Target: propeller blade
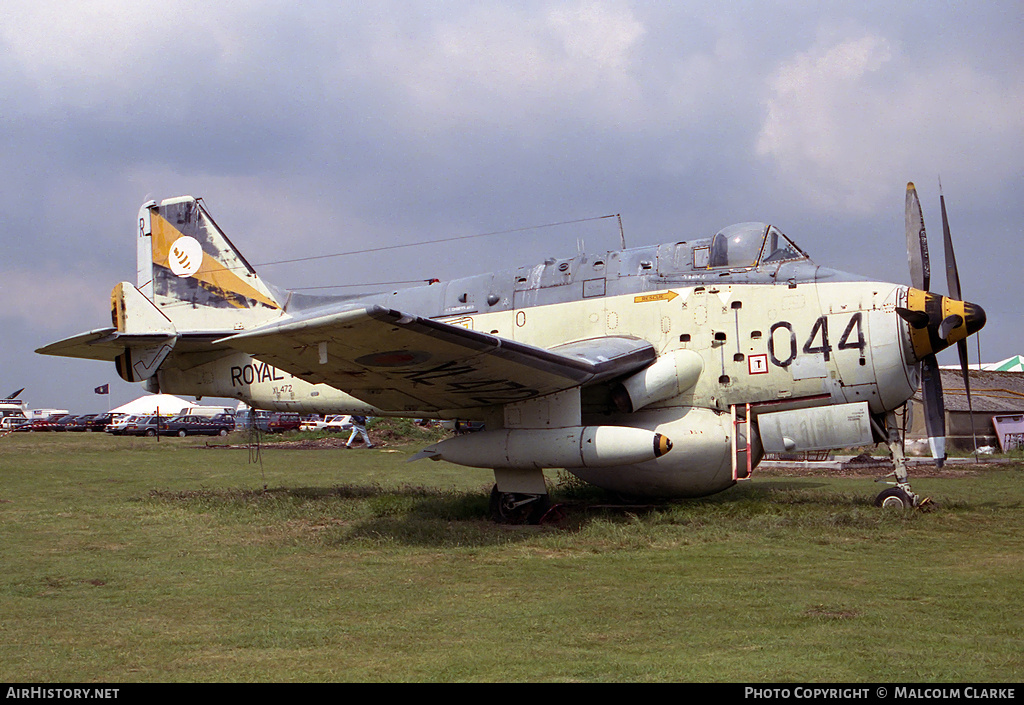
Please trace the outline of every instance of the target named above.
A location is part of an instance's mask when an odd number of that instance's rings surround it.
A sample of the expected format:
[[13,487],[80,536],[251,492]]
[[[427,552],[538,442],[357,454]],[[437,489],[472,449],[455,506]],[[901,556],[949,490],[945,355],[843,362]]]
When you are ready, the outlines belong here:
[[940,187],[940,201],[944,241],[944,255],[947,275],[948,295],[952,298],[958,300],[962,300],[961,289],[948,221],[944,197],[941,193],[941,185]]
[[914,185],[911,181],[907,186],[905,209],[905,218],[908,258],[911,276],[911,282],[914,287],[923,291],[928,291],[930,282],[930,264],[925,230],[920,202]]
[[895,312],[915,329],[923,329],[928,326],[930,319],[929,315],[925,311],[913,310],[902,307],[895,307]]
[[[958,300],[962,300],[961,286],[956,263],[945,203],[940,181],[940,202],[943,231],[945,263],[946,267],[948,292],[950,297]],[[968,347],[966,339],[960,339],[957,344],[960,363],[971,423],[975,449],[977,449],[976,431],[974,426],[973,409],[969,377],[969,362]]]
[[964,323],[964,318],[957,314],[952,314],[941,321],[938,331],[939,337],[943,340],[948,341],[951,332],[954,328],[958,327]]
[[968,347],[966,338],[957,342],[961,369],[963,376],[966,394],[969,407],[972,411],[969,376],[968,371]]
[[937,467],[942,468],[946,455],[945,449],[946,433],[945,414],[939,365],[934,354],[926,357],[922,362],[922,396],[925,418],[925,425],[933,457],[936,462]]
[[972,436],[976,457],[978,447],[976,430],[973,415],[973,407],[969,381],[968,348],[967,340],[963,339],[957,342],[960,362],[968,405],[969,414],[972,430]]

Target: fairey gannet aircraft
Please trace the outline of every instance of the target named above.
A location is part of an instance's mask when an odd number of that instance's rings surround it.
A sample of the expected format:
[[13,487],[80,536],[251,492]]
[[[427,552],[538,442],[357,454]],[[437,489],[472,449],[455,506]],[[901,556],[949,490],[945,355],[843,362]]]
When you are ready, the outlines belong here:
[[920,206],[913,184],[907,185],[907,232],[913,286],[874,281],[817,265],[778,228],[760,222],[729,226],[711,237],[555,259],[530,267],[362,296],[324,297],[279,290],[264,282],[214,222],[201,201],[189,196],[147,203],[138,212],[138,283],[120,282],[112,291],[112,325],[49,344],[37,353],[113,361],[124,380],[145,382],[149,390],[182,395],[236,397],[257,408],[320,413],[348,413],[483,421],[487,430],[439,442],[414,456],[495,470],[492,510],[497,521],[537,521],[548,504],[543,468],[563,468],[589,483],[634,496],[676,497],[710,495],[748,477],[765,452],[818,450],[887,442],[895,460],[894,484],[875,503],[915,506],[922,500],[909,487],[895,411],[904,405],[924,379],[931,433],[937,441],[945,436],[936,352],[957,342],[966,366],[966,338],[986,323],[982,307],[961,301],[943,204],[950,297],[927,292],[929,268]]

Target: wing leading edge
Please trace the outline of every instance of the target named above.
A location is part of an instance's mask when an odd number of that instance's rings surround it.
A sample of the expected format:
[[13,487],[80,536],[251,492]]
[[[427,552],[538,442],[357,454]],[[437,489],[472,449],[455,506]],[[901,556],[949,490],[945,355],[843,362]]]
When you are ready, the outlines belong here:
[[[118,342],[119,335],[116,329],[112,327],[107,327],[86,332],[60,340],[37,349],[36,353],[49,355],[105,361],[111,362],[125,350],[124,341]],[[164,339],[165,335],[146,337],[152,339]]]
[[513,403],[621,376],[649,365],[657,356],[652,344],[642,339],[626,336],[589,339],[547,349],[378,306],[371,306],[304,319],[276,323],[218,340],[313,383],[324,383],[342,390],[378,408],[395,411],[429,411],[465,409]]

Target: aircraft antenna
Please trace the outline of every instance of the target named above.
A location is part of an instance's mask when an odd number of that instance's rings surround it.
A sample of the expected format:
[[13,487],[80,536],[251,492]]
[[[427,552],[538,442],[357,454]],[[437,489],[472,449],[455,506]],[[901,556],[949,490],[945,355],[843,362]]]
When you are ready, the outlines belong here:
[[620,237],[622,249],[625,250],[626,246],[623,226],[622,223],[621,214],[616,214],[618,221],[620,233]]
[[504,235],[528,231],[601,220],[613,217],[619,217],[620,233],[624,244],[624,235],[622,235],[621,217],[616,215],[607,215],[603,216],[590,217],[506,230],[443,238],[434,240],[410,243],[403,243],[321,255],[317,255],[258,263],[256,267],[264,267],[274,265],[302,262],[359,254],[365,254],[419,246],[445,243],[500,235]]

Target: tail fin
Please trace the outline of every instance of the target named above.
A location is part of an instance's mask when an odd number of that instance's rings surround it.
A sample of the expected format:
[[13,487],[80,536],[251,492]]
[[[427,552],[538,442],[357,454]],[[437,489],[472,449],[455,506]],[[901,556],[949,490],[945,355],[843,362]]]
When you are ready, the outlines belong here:
[[179,332],[216,332],[245,330],[279,317],[282,312],[281,297],[262,281],[255,271],[219,228],[199,200],[189,195],[146,204],[140,209],[138,239],[138,288],[171,321]]

